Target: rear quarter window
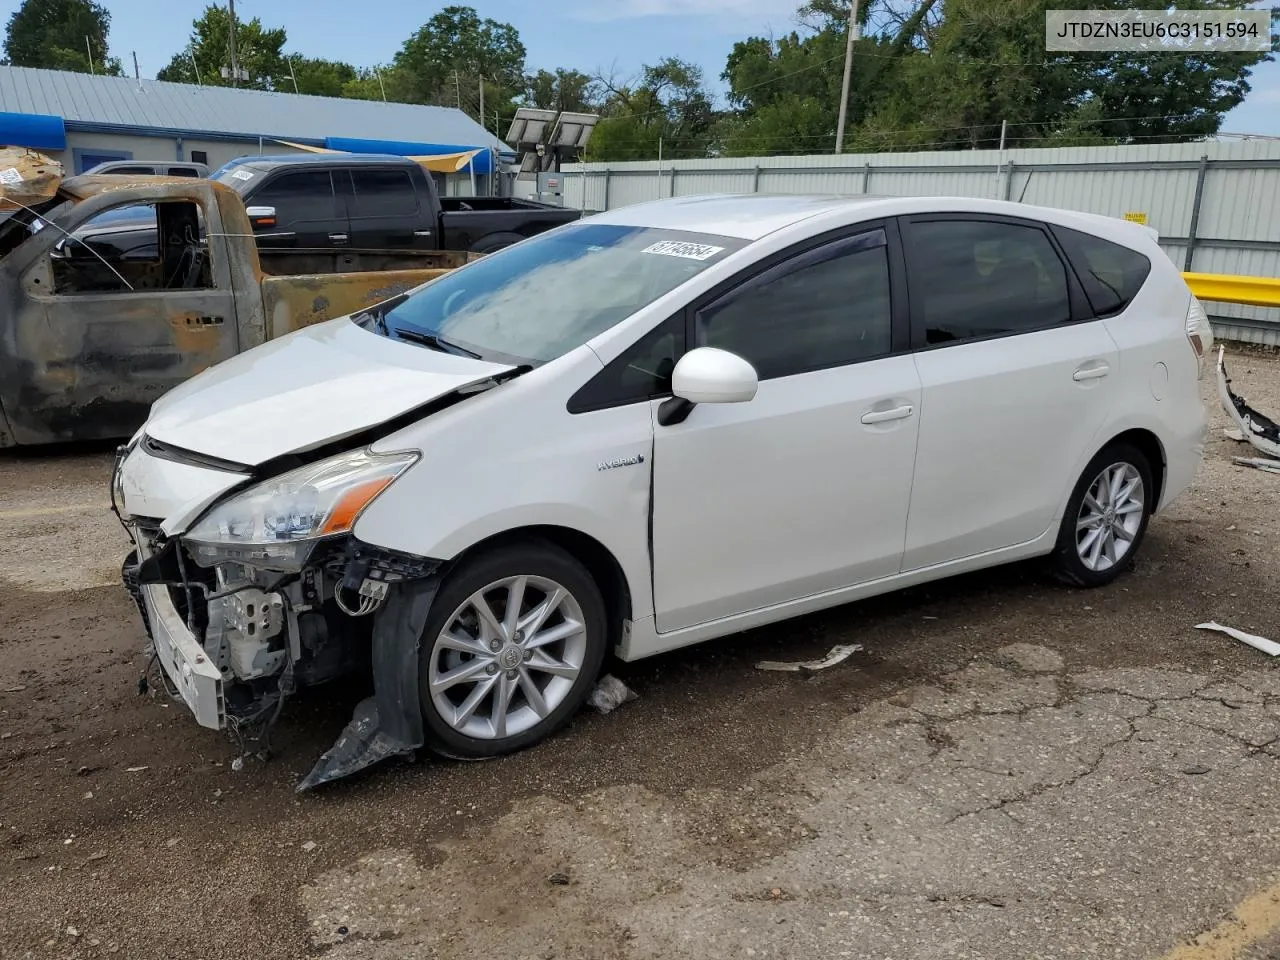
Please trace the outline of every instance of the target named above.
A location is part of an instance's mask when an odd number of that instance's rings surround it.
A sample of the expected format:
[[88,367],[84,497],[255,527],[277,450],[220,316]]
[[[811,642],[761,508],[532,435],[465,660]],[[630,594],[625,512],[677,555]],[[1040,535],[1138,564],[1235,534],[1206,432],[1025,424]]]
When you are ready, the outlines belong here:
[[1051,229],[1065,250],[1078,277],[1095,314],[1102,316],[1118,313],[1125,309],[1141,289],[1151,271],[1151,262],[1145,255],[1129,248],[1083,232],[1053,225]]

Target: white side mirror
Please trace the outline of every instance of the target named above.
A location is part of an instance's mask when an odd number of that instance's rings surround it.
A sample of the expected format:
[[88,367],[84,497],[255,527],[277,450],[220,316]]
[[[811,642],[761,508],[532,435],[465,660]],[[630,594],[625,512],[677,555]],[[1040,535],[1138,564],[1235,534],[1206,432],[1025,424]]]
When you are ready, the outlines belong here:
[[675,396],[696,404],[705,403],[735,403],[753,400],[758,388],[758,377],[755,369],[748,361],[731,352],[711,347],[699,347],[688,352],[677,362],[672,373],[672,391]]

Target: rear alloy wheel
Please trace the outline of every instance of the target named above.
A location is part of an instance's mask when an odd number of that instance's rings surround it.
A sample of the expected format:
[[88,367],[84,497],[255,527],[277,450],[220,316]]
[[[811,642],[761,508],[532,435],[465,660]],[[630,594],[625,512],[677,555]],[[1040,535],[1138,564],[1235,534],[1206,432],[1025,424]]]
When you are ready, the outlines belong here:
[[1126,444],[1116,444],[1103,451],[1089,464],[1074,491],[1065,513],[1054,557],[1055,572],[1061,579],[1086,587],[1100,586],[1111,582],[1130,566],[1143,537],[1153,505],[1150,501],[1153,489],[1151,466],[1142,452]]
[[421,666],[421,702],[432,749],[449,756],[472,759],[496,756],[534,744],[563,726],[582,704],[595,681],[604,657],[606,624],[603,601],[592,578],[574,558],[549,544],[530,544],[504,549],[466,564],[449,577],[438,594],[425,630]]

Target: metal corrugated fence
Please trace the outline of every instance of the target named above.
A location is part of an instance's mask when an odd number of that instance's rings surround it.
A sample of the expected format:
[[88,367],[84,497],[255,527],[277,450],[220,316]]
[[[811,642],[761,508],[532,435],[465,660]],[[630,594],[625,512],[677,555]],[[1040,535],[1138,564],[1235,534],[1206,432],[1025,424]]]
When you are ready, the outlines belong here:
[[[1158,145],[1035,149],[996,151],[963,151],[742,158],[567,165],[564,169],[564,204],[595,212],[662,198],[713,193],[813,193],[992,197],[1118,217],[1140,213],[1160,235],[1161,246],[1181,270],[1280,278],[1280,141],[1236,141]],[[1221,337],[1280,346],[1280,309],[1229,304],[1205,304]]]

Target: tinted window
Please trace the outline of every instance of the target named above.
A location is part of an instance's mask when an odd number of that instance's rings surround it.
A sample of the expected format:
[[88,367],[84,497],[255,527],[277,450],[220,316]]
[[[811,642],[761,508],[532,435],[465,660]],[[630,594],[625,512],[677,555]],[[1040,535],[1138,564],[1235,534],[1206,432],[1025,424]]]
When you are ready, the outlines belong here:
[[299,171],[278,176],[250,196],[249,204],[276,207],[277,229],[298,221],[334,219],[335,214],[334,199],[329,171]]
[[353,219],[380,216],[407,216],[416,214],[418,207],[416,194],[409,173],[402,170],[352,170],[351,175],[355,193],[355,198],[349,213]]
[[928,345],[1043,329],[1070,320],[1071,314],[1066,269],[1045,233],[1036,227],[994,222],[947,220],[911,223],[908,244],[913,269],[910,278],[913,310],[922,316]]
[[765,272],[698,313],[698,343],[734,352],[752,363],[761,379],[785,376],[888,354],[891,343],[891,298],[885,231],[873,230],[807,251]]
[[1151,266],[1149,259],[1141,253],[1092,235],[1054,225],[1052,229],[1068,255],[1095,313],[1105,315],[1122,311],[1136,295],[1148,276]]
[[485,356],[519,358],[536,362],[551,361],[619,323],[743,246],[745,241],[707,234],[683,233],[659,229],[585,222],[535,236],[489,255],[434,280],[385,313],[387,334],[431,334]]
[[196,169],[188,167],[175,167],[170,169],[169,173],[174,176],[199,178],[199,174]]
[[135,165],[131,166],[119,166],[109,168],[109,172],[113,174],[119,174],[154,175],[156,172],[155,167],[142,165]]
[[683,351],[685,343],[684,316],[682,312],[661,324],[622,353],[571,398],[567,409],[573,413],[645,401],[670,394],[672,370]]

